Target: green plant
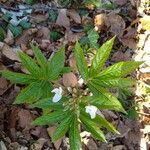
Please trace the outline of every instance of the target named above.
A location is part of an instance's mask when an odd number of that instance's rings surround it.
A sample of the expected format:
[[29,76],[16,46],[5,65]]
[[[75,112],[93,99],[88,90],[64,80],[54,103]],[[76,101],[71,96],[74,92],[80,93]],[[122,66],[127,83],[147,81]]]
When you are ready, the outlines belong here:
[[[118,99],[109,92],[109,88],[115,87],[118,88],[126,88],[133,85],[135,83],[134,79],[126,78],[126,76],[130,73],[136,69],[141,63],[141,62],[130,61],[117,63],[105,69],[103,67],[110,54],[113,44],[115,38],[112,38],[101,46],[97,51],[97,52],[93,59],[89,69],[84,55],[83,50],[78,42],[76,43],[74,51],[76,61],[79,72],[86,85],[86,89],[88,89],[89,94],[84,94],[84,89],[79,86],[74,87],[77,90],[69,91],[62,85],[58,85],[57,82],[53,82],[53,80],[57,80],[61,72],[63,72],[64,56],[64,49],[59,50],[52,58],[49,62],[46,59],[38,48],[34,46],[32,46],[38,65],[35,62],[35,61],[25,54],[19,51],[19,56],[23,63],[30,72],[31,74],[26,75],[18,73],[14,73],[9,71],[2,71],[2,75],[8,79],[16,83],[25,84],[29,84],[18,96],[15,103],[22,103],[26,102],[30,103],[32,107],[37,107],[43,109],[43,115],[33,121],[33,125],[44,125],[55,124],[58,126],[54,133],[52,137],[52,141],[56,141],[60,138],[64,136],[68,131],[69,135],[70,150],[79,150],[81,146],[80,131],[80,124],[91,133],[93,137],[102,141],[106,143],[106,140],[103,131],[99,128],[104,127],[109,131],[113,133],[118,133],[114,126],[105,119],[98,110],[109,109],[126,113],[124,109]],[[55,87],[60,87],[53,89],[53,85]]]

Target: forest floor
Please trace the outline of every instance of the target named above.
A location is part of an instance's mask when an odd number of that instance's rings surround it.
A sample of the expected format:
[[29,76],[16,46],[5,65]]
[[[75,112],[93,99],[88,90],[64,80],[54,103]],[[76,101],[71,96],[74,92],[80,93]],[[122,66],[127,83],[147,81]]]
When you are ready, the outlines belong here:
[[[17,72],[22,72],[26,73],[26,71],[21,64],[19,59],[16,54],[16,50],[20,49],[29,55],[33,57],[33,53],[30,47],[30,42],[33,41],[37,43],[45,56],[48,58],[51,54],[55,53],[62,45],[66,45],[66,64],[74,69],[74,75],[76,72],[76,66],[73,53],[73,49],[76,39],[80,39],[85,47],[89,44],[93,44],[86,40],[90,37],[89,36],[87,31],[92,28],[97,30],[97,34],[98,38],[96,40],[99,45],[101,44],[115,35],[117,36],[110,58],[107,62],[106,65],[114,64],[115,62],[131,60],[144,61],[144,63],[132,76],[137,79],[137,86],[132,89],[133,93],[132,94],[128,91],[124,91],[120,96],[121,101],[128,113],[128,115],[106,110],[102,112],[107,120],[113,123],[121,134],[117,136],[106,132],[106,137],[109,143],[103,143],[92,138],[88,132],[82,130],[81,134],[83,146],[83,150],[150,150],[150,15],[150,1],[126,0],[106,0],[102,1],[102,6],[98,9],[93,9],[92,5],[84,6],[87,9],[80,9],[73,5],[66,9],[61,9],[57,2],[39,1],[32,5],[32,13],[29,9],[26,16],[19,16],[20,18],[27,17],[23,23],[23,30],[18,27],[20,25],[13,27],[7,24],[18,24],[19,19],[13,18],[8,21],[8,13],[6,16],[6,10],[9,12],[14,12],[15,15],[21,11],[19,6],[24,5],[25,8],[29,7],[24,4],[23,0],[12,1],[6,0],[0,0],[0,29],[4,27],[4,36],[0,30],[0,70],[7,69],[13,70]],[[0,76],[0,150],[52,150],[59,149],[65,150],[69,149],[68,140],[67,136],[53,144],[51,141],[51,136],[56,126],[40,126],[36,127],[31,125],[31,122],[40,114],[39,110],[30,108],[26,105],[14,105],[13,103],[17,95],[22,88],[20,85],[13,84],[4,78]],[[57,6],[56,10],[49,10],[47,6],[52,7]],[[90,62],[90,51],[94,50],[94,46],[87,54]]]

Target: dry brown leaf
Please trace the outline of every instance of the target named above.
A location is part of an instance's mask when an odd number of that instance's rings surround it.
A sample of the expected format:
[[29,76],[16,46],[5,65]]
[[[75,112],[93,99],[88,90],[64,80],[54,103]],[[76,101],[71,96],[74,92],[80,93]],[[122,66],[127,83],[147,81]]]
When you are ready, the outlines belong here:
[[19,37],[16,39],[16,44],[19,45],[24,44],[26,47],[27,45],[31,40],[34,36],[33,34],[37,32],[38,30],[34,28],[31,28],[33,29],[29,29],[22,32],[24,33]]
[[18,113],[18,119],[19,119],[18,123],[19,127],[23,128],[23,129],[27,127],[30,127],[31,125],[32,120],[33,122],[33,118],[30,112],[30,111],[23,109],[21,109]]
[[73,19],[75,23],[80,24],[81,24],[81,18],[79,14],[78,14],[76,10],[72,9],[68,9],[67,12],[67,16],[68,16],[72,19]]
[[126,54],[121,51],[118,51],[114,53],[112,57],[112,61],[118,62],[121,61],[127,61],[129,58]]
[[114,0],[114,2],[118,5],[122,6],[126,4],[127,2],[127,0]]
[[31,18],[31,22],[36,23],[34,22],[38,23],[41,23],[45,21],[49,18],[49,14],[47,13],[45,14],[32,14]]
[[7,80],[5,78],[1,77],[0,78],[0,95],[1,95],[6,91],[8,84]]
[[47,140],[43,138],[39,138],[41,139],[38,139],[35,143],[31,145],[30,150],[42,150],[43,147],[45,142],[47,142]]
[[107,19],[107,15],[104,13],[96,15],[94,21],[95,25],[95,29],[98,31],[106,30],[105,19]]
[[106,18],[105,22],[108,28],[110,27],[110,31],[112,32],[119,37],[122,37],[125,27],[125,22],[122,17],[117,14],[113,12],[114,13],[109,13],[107,16],[107,20]]
[[7,35],[5,39],[4,40],[5,43],[9,45],[12,45],[14,42],[14,37],[11,31],[9,29],[7,32]]
[[13,48],[12,48],[6,44],[4,44],[4,46],[2,48],[2,55],[3,55],[11,60],[16,61],[20,61],[20,60],[17,55],[17,49]]
[[66,9],[61,9],[60,11],[59,9],[58,16],[56,22],[57,25],[62,26],[67,29],[71,28],[70,27],[70,22],[69,18],[68,18],[66,13]]
[[47,40],[51,39],[50,38],[50,32],[49,28],[45,27],[41,27],[38,31],[37,33],[37,37]]
[[71,70],[76,71],[77,69],[76,61],[74,55],[75,54],[71,54],[69,57],[69,66],[73,69]]
[[[53,134],[56,129],[56,126],[52,126],[48,128],[47,127],[47,131],[50,137],[52,137]],[[54,145],[56,149],[57,150],[59,149],[62,142],[62,138],[60,139],[55,142],[54,141]]]
[[65,40],[66,38],[67,42],[71,42],[74,43],[81,37],[85,35],[86,34],[82,32],[80,33],[73,33],[72,31],[68,30],[67,30],[65,34]]
[[127,46],[131,49],[135,50],[137,46],[136,40],[132,38],[131,39],[129,38],[120,38],[120,39],[123,44],[123,45]]
[[70,72],[72,73],[69,73],[63,74],[63,83],[65,87],[75,87],[77,84],[77,78],[74,73]]

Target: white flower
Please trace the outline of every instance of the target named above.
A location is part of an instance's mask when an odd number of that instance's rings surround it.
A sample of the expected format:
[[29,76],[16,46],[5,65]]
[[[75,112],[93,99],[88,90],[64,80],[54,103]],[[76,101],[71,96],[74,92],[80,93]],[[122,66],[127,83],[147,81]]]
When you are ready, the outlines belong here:
[[56,88],[51,91],[51,92],[55,93],[55,94],[52,100],[54,103],[58,102],[62,97],[62,88],[60,87],[58,88]]
[[93,119],[97,116],[96,115],[98,108],[96,106],[90,105],[85,107],[86,109],[86,113],[90,113],[89,114],[91,118],[92,119]]

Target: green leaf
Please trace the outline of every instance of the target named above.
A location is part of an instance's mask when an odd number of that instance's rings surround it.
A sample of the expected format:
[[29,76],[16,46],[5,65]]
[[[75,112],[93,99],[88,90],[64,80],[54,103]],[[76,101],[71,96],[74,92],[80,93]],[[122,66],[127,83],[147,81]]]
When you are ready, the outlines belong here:
[[136,80],[131,79],[127,78],[119,78],[113,79],[109,78],[103,79],[101,80],[100,76],[99,78],[94,78],[91,80],[93,83],[99,85],[97,86],[108,87],[120,87],[118,88],[130,87],[134,85],[135,85],[136,81]]
[[68,113],[69,112],[61,111],[56,111],[49,114],[46,114],[36,119],[31,123],[34,125],[47,125],[61,121],[65,118],[66,118],[66,117]]
[[22,52],[18,52],[19,57],[21,60],[21,61],[26,68],[27,68],[30,73],[31,73],[36,77],[40,77],[40,76],[42,72],[41,73],[40,69],[33,59],[24,53]]
[[7,22],[9,22],[10,18],[11,20],[12,14],[7,11],[2,17],[2,19],[6,21]]
[[33,45],[32,43],[31,46],[31,47],[33,51],[38,63],[42,68],[46,68],[47,64],[48,64],[47,61],[47,60],[41,51],[38,47]]
[[98,49],[96,54],[94,58],[93,59],[92,64],[90,68],[90,75],[91,77],[97,75],[97,74],[100,70],[101,68],[104,64],[108,58],[110,54],[115,38],[114,36],[113,38],[106,42]]
[[8,30],[9,28],[10,30],[13,34],[15,38],[21,35],[23,30],[22,31],[22,27],[20,26],[14,26],[11,24],[9,24],[8,26]]
[[56,103],[52,102],[52,97],[47,98],[43,99],[42,99],[39,101],[31,105],[33,107],[37,107],[43,109],[51,109],[58,110],[63,109],[63,100],[66,98],[62,97],[62,99],[58,102]]
[[34,82],[32,83],[21,91],[17,97],[15,103],[15,104],[19,104],[27,102],[28,103],[32,103],[37,100],[41,98],[41,97],[45,97],[48,96],[48,92],[50,96],[51,92],[51,84],[46,82],[47,81],[41,81],[39,82]]
[[98,0],[84,0],[83,3],[92,4],[96,6],[97,7],[101,6],[100,5],[100,1]]
[[17,73],[9,71],[4,70],[3,72],[2,70],[2,76],[15,83],[22,84],[31,84],[29,83],[33,82],[37,80],[30,75],[19,73]]
[[50,38],[54,41],[56,41],[60,39],[62,37],[60,33],[56,31],[52,31],[50,34]]
[[20,21],[19,25],[24,29],[28,29],[32,26],[31,25],[28,21],[24,20],[23,20],[21,21]]
[[90,30],[88,33],[88,37],[90,44],[90,46],[97,49],[98,47],[98,46],[97,42],[99,37],[99,34],[93,29],[94,30]]
[[72,114],[68,114],[64,120],[59,124],[52,137],[52,141],[56,141],[65,135],[65,134],[68,130],[70,126],[70,124],[73,118]]
[[[110,109],[123,112],[126,113],[124,109],[118,99],[112,95],[112,94],[102,87],[98,86],[95,84],[91,82],[90,81],[90,85],[92,85],[92,87],[97,91],[96,95],[97,94],[96,96],[95,93],[93,93],[94,95],[95,96],[87,97],[87,99],[89,102],[91,104],[96,106],[100,109]],[[90,90],[93,92],[93,89]]]
[[48,65],[49,77],[52,81],[53,80],[57,79],[64,66],[65,58],[65,48],[62,48],[53,56]]
[[5,37],[5,32],[3,28],[1,26],[0,29],[0,41],[3,41]]
[[69,132],[69,136],[70,150],[80,150],[81,146],[80,132],[79,129],[78,125],[78,121],[75,115],[73,119],[74,120],[72,120]]
[[[112,124],[107,121],[106,119],[99,115],[96,115],[96,118],[92,119],[93,122],[99,126],[102,126],[110,131],[110,132],[115,133],[119,133]],[[84,112],[82,109],[81,114],[89,120],[91,120],[90,115],[86,113],[85,114],[85,110]]]
[[86,80],[88,79],[88,69],[87,62],[86,62],[84,54],[82,49],[79,43],[77,41],[76,43],[74,53],[75,53],[75,57],[77,64],[78,69],[83,79]]
[[34,3],[34,0],[25,0],[25,3],[31,5]]
[[101,130],[99,128],[96,123],[93,122],[93,120],[89,119],[82,115],[80,115],[80,119],[86,129],[90,132],[91,132],[92,136],[97,139],[102,141],[103,142],[107,142],[105,138],[105,136]]
[[127,62],[120,62],[113,65],[109,67],[108,67],[97,75],[98,78],[104,79],[115,78],[124,77],[128,75],[128,74],[132,72],[140,66],[143,62],[129,61],[125,61]]
[[55,23],[57,18],[57,11],[55,10],[50,10],[49,13],[49,15],[51,22]]

